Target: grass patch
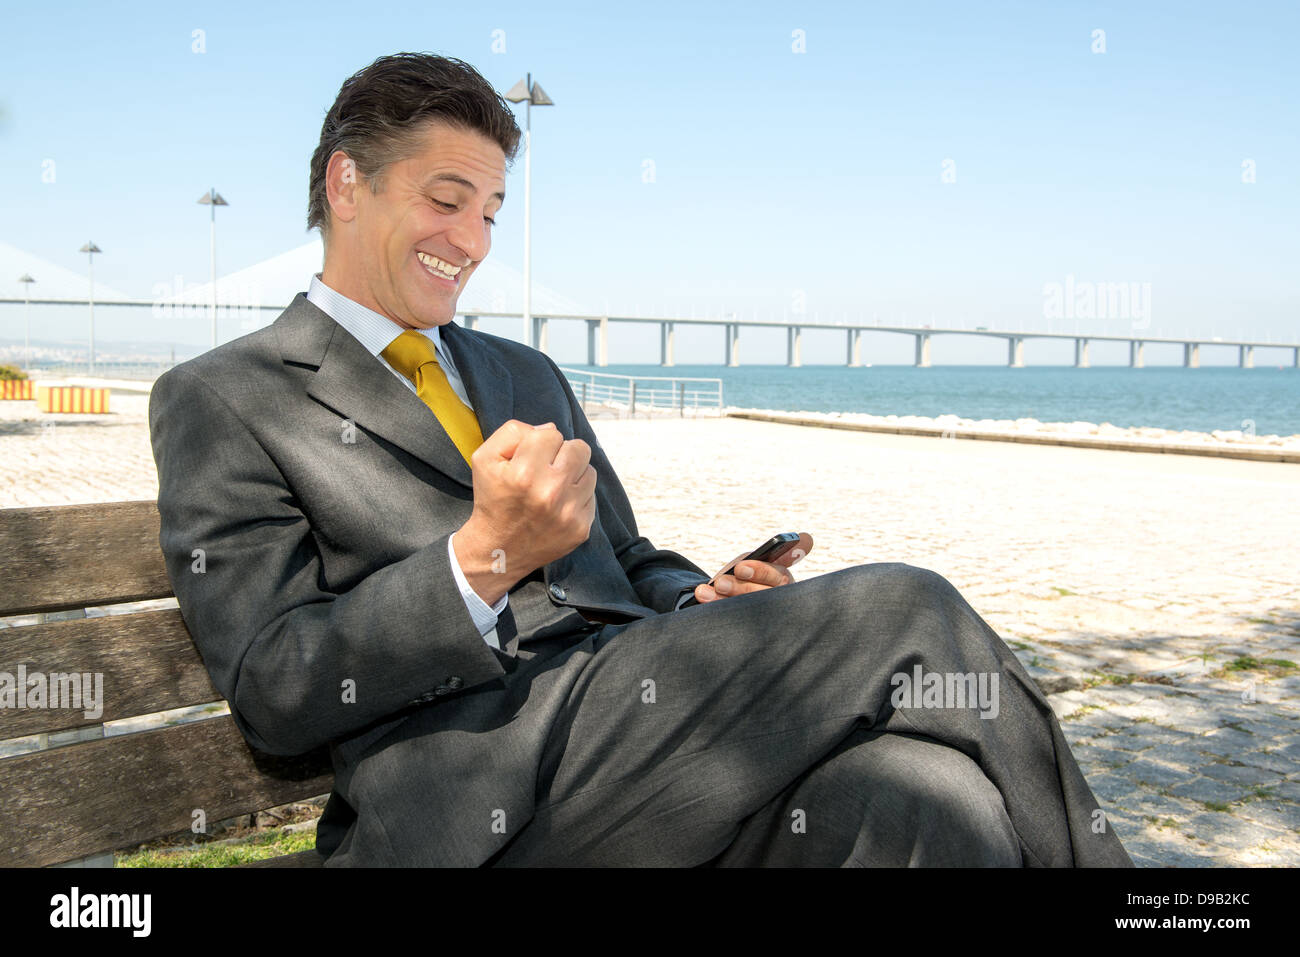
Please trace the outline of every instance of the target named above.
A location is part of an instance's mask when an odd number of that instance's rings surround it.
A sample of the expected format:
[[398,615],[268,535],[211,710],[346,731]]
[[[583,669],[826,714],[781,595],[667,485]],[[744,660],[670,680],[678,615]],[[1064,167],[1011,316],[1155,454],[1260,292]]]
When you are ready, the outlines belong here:
[[1247,619],[1248,622],[1253,624],[1272,625],[1279,624],[1270,618],[1258,618],[1252,617]]
[[1106,673],[1094,672],[1092,677],[1087,678],[1083,681],[1084,690],[1099,686],[1108,684],[1117,685],[1124,685],[1131,684],[1136,676],[1131,674],[1127,675],[1121,675]]
[[1144,819],[1150,823],[1158,829],[1176,829],[1178,826],[1178,821],[1171,817],[1160,818],[1154,815],[1146,815]]
[[1129,685],[1134,683],[1167,685],[1172,687],[1177,683],[1167,675],[1156,675],[1144,676],[1130,673],[1124,674],[1093,672],[1091,677],[1084,679],[1083,686],[1085,690],[1104,685]]
[[1057,592],[1059,597],[1073,596],[1077,594],[1072,590],[1058,586],[1050,586]]
[[1076,719],[1092,711],[1102,710],[1102,707],[1098,705],[1083,705],[1060,720],[1068,721]]
[[1266,800],[1274,798],[1275,794],[1269,786],[1259,785],[1251,788],[1251,793],[1243,797],[1241,801],[1262,800]]
[[143,868],[168,867],[205,868],[210,867],[231,867],[279,856],[315,849],[316,835],[313,830],[287,833],[281,828],[259,833],[238,844],[210,844],[178,849],[149,849],[116,857],[116,866]]
[[1207,810],[1224,813],[1231,813],[1230,805],[1221,802],[1209,801],[1203,802],[1203,804]]
[[1300,668],[1295,662],[1285,659],[1276,658],[1258,659],[1251,656],[1241,656],[1229,662],[1212,673],[1213,677],[1226,677],[1230,674],[1251,671],[1261,671],[1271,676],[1278,677],[1283,677]]

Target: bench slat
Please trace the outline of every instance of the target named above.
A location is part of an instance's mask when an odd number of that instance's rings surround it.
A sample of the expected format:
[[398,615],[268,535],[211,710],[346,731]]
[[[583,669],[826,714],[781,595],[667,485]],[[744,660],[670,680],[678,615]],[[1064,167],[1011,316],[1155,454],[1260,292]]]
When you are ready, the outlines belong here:
[[154,500],[86,505],[0,509],[0,617],[168,597],[173,594],[159,546],[160,518]]
[[82,709],[27,708],[22,710],[0,709],[0,740],[31,734],[64,730],[183,707],[221,701],[223,696],[214,688],[178,609],[163,609],[132,614],[68,620],[8,629],[0,633],[0,672],[18,677],[21,663],[29,676],[38,671],[47,677],[53,673],[102,674],[102,716],[87,718]]
[[333,772],[324,748],[302,757],[284,758],[251,751],[229,715],[141,733],[112,737],[0,760],[0,867],[50,865],[126,847],[191,828],[194,809],[202,809],[209,823],[327,793],[332,789]]

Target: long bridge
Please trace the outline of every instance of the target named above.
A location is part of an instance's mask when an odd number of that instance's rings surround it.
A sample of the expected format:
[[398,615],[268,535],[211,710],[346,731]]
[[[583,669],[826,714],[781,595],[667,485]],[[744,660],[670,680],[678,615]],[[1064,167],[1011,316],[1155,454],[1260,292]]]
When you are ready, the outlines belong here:
[[[1090,342],[1126,342],[1129,346],[1129,366],[1139,369],[1144,366],[1144,347],[1148,344],[1171,344],[1183,346],[1183,365],[1192,369],[1200,366],[1200,347],[1236,347],[1239,367],[1253,369],[1255,348],[1291,349],[1293,366],[1300,369],[1300,342],[1225,339],[1218,337],[1166,337],[1150,335],[1136,329],[1133,335],[1039,332],[983,327],[967,328],[920,325],[834,323],[800,320],[767,321],[726,318],[533,315],[531,344],[546,353],[548,326],[550,320],[579,320],[587,323],[587,366],[608,366],[609,325],[615,322],[660,324],[660,366],[674,366],[674,332],[677,325],[720,325],[724,327],[724,365],[739,366],[740,327],[785,328],[787,335],[786,364],[791,367],[801,366],[802,333],[805,329],[838,330],[845,334],[845,366],[862,366],[861,338],[864,331],[910,335],[915,339],[914,366],[931,366],[931,338],[940,335],[982,336],[1006,339],[1008,367],[1024,368],[1024,343],[1026,339],[1074,340],[1074,366],[1088,368]],[[478,318],[523,318],[517,313],[476,313],[463,316],[467,328],[474,328]]]
[[[546,353],[550,321],[581,321],[587,324],[587,366],[608,366],[609,326],[614,323],[657,323],[660,328],[659,366],[673,367],[676,326],[722,326],[724,330],[724,365],[739,366],[741,328],[785,328],[787,341],[786,364],[793,367],[801,366],[802,335],[805,330],[839,330],[845,335],[845,366],[862,366],[862,334],[866,332],[910,335],[915,339],[914,366],[930,367],[932,338],[941,335],[981,336],[1005,339],[1007,346],[1007,366],[1014,368],[1024,367],[1024,344],[1027,339],[1074,340],[1074,366],[1087,369],[1091,342],[1123,342],[1129,344],[1129,367],[1142,368],[1145,345],[1182,345],[1184,367],[1199,368],[1201,347],[1237,348],[1240,368],[1253,368],[1256,348],[1292,350],[1292,365],[1300,369],[1300,341],[1285,342],[1193,336],[1154,336],[1137,327],[1129,334],[1041,332],[979,326],[973,328],[924,325],[834,322],[801,319],[783,320],[742,319],[731,313],[723,317],[657,317],[608,315],[533,314],[531,320],[529,344]],[[156,308],[161,305],[202,311],[212,307],[205,303],[96,299],[95,306]],[[86,306],[88,299],[24,299],[0,298],[0,304]],[[460,313],[465,326],[473,329],[482,318],[524,319],[521,313],[476,311]],[[284,305],[217,304],[224,314],[283,310]]]

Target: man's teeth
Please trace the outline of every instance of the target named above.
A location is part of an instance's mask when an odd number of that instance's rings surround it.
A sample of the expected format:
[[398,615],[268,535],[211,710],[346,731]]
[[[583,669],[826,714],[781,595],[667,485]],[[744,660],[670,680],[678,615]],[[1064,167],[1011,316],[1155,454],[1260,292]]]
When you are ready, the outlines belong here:
[[452,280],[456,279],[462,267],[454,266],[428,254],[417,252],[417,257],[422,264],[431,271],[444,277]]

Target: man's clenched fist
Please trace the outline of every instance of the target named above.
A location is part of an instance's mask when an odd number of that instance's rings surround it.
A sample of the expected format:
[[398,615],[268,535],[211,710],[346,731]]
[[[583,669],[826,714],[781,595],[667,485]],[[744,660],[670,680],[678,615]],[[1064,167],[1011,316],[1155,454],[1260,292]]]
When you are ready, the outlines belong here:
[[587,540],[595,514],[596,471],[590,464],[591,447],[581,439],[565,440],[553,422],[535,426],[512,419],[493,432],[471,456],[474,506],[470,519],[456,533],[452,545],[468,583],[489,606],[534,570],[565,555]]

